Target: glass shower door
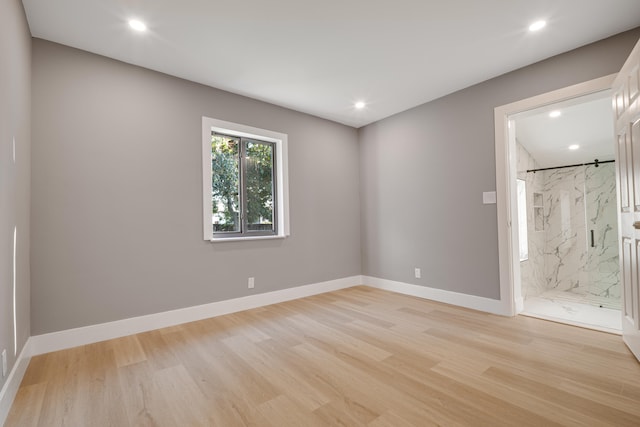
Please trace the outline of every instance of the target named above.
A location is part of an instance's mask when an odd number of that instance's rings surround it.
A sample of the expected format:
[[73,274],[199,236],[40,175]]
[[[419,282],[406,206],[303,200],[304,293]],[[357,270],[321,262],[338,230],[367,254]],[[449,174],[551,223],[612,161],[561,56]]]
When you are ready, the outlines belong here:
[[587,237],[587,244],[585,268],[583,276],[586,280],[586,292],[587,302],[597,306],[615,309],[620,309],[621,297],[618,250],[618,228],[617,224],[615,162],[596,165],[589,165],[585,167],[585,217]]

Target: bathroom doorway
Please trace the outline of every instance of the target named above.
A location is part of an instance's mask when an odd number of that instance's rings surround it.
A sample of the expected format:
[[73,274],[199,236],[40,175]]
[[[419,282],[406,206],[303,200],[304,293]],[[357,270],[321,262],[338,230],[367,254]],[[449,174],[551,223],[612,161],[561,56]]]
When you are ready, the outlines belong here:
[[621,329],[621,292],[618,247],[615,159],[610,91],[602,91],[549,104],[510,116],[510,137],[515,139],[516,186],[520,272],[520,294],[522,298],[522,314],[618,333]]

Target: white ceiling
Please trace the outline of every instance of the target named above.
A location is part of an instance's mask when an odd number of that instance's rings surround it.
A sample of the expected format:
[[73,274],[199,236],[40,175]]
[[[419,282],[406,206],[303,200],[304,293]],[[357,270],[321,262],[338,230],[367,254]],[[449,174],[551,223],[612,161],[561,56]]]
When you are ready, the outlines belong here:
[[[531,154],[541,168],[587,163],[596,160],[613,160],[615,144],[614,139],[613,116],[609,90],[601,93],[586,96],[550,105],[518,115],[514,117],[517,141]],[[562,112],[560,117],[552,118],[548,114],[554,110]],[[568,147],[575,144],[579,145],[579,149],[571,151]]]
[[[357,127],[367,124],[487,79],[640,25],[640,2],[634,0],[224,0],[23,0],[32,35],[165,73]],[[133,17],[146,21],[150,30],[143,34],[131,32],[126,22]],[[528,33],[527,26],[536,19],[547,19],[548,27],[537,33]],[[353,107],[355,100],[365,100],[368,107],[357,112]]]

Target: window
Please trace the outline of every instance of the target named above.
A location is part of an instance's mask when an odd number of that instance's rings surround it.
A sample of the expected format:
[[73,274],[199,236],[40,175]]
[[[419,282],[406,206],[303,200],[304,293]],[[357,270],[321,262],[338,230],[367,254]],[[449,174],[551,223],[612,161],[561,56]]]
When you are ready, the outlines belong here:
[[251,239],[278,238],[287,237],[288,232],[287,135],[265,130],[203,117],[203,197],[204,239],[214,241],[227,241]]
[[212,132],[211,141],[212,195],[213,233],[222,235],[251,234],[273,235],[277,233],[275,193],[276,186],[275,173],[275,143],[231,136]]
[[526,191],[526,182],[521,179],[517,179],[517,198],[518,220],[518,228],[520,261],[524,261],[528,259],[528,239],[527,216]]

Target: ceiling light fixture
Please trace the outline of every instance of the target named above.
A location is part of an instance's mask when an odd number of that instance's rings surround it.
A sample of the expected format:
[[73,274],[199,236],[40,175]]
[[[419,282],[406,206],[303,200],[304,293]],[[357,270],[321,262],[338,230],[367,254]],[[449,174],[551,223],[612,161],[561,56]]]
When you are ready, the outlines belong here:
[[355,108],[358,109],[363,109],[366,105],[367,104],[363,101],[359,101],[355,103]]
[[543,20],[540,20],[533,23],[529,26],[529,31],[534,32],[538,31],[545,27],[547,23]]
[[549,112],[549,117],[552,118],[556,118],[561,116],[562,115],[561,111],[557,110],[556,110]]
[[130,19],[132,20],[129,20],[129,26],[133,29],[137,31],[142,32],[146,31],[147,27],[146,24],[139,20],[134,19]]
[[577,144],[574,144],[567,147],[571,150],[576,150],[580,148],[581,147]]

